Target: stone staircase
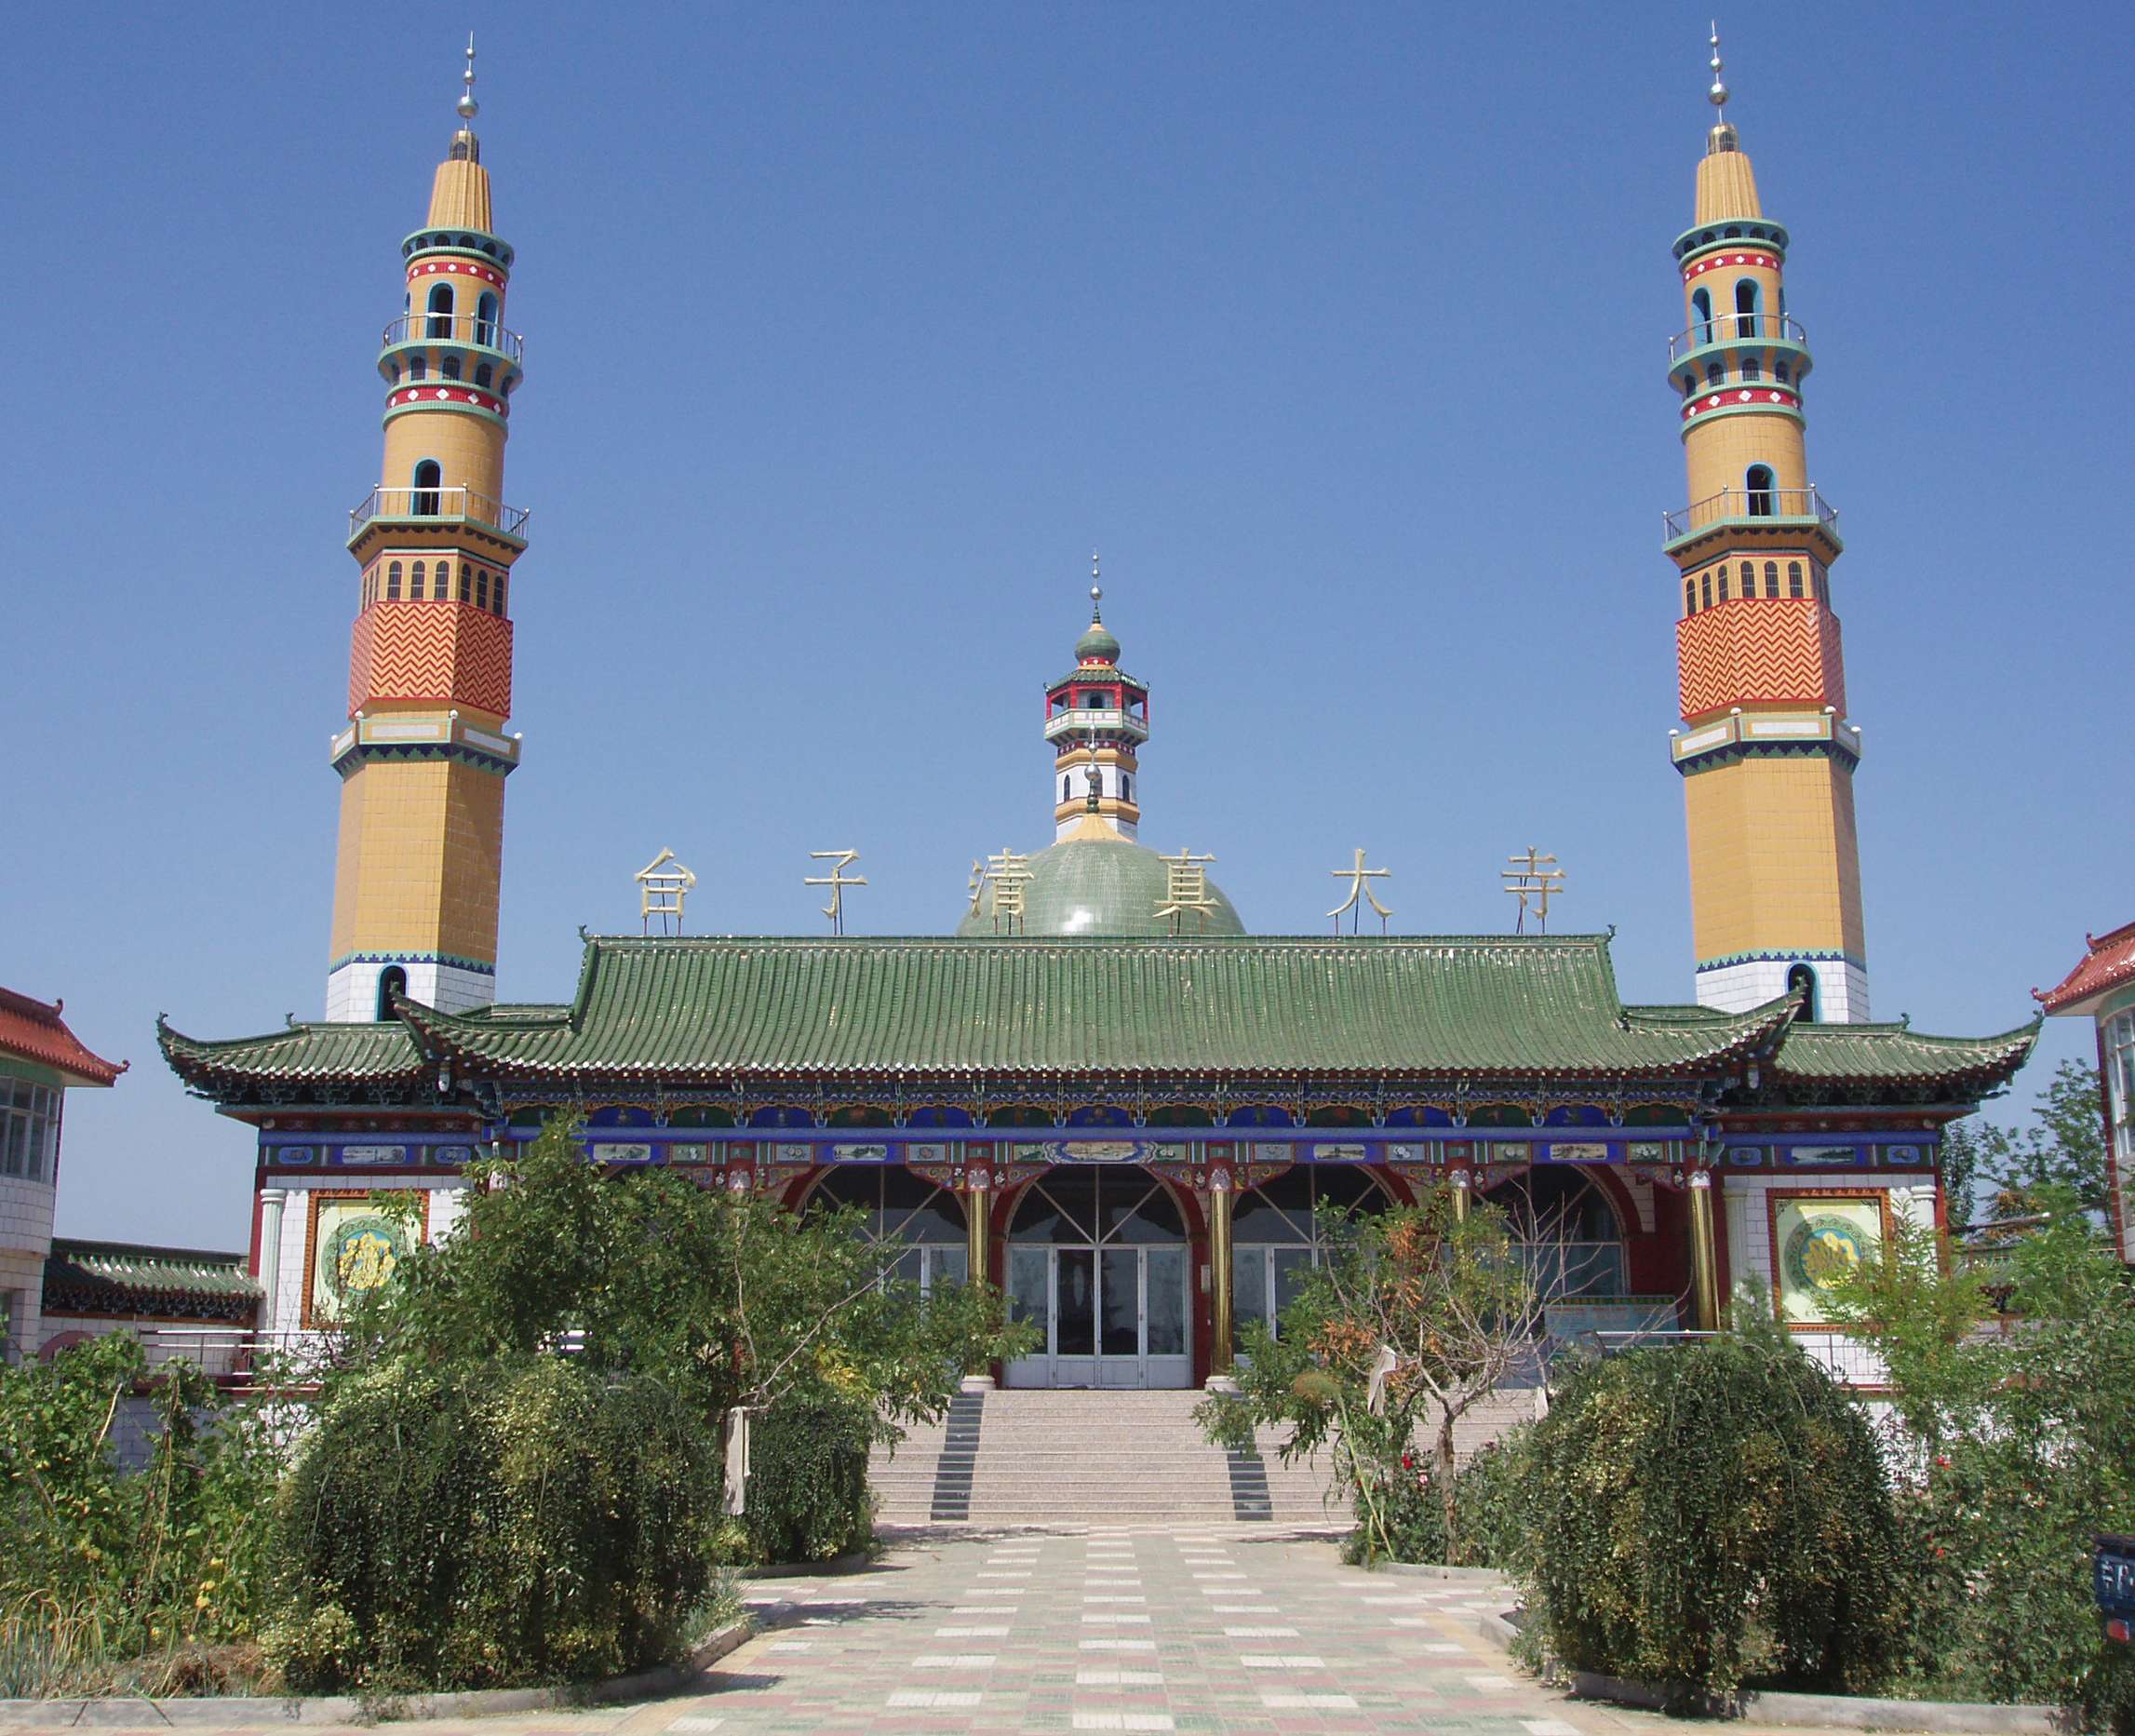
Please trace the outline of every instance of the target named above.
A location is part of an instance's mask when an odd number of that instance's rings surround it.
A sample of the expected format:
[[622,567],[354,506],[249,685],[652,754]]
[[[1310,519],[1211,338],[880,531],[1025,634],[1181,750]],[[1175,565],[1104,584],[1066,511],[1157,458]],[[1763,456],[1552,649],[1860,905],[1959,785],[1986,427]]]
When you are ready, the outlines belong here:
[[[1342,1530],[1349,1522],[1342,1508],[1324,1506],[1324,1456],[1285,1466],[1277,1453],[1278,1433],[1261,1431],[1255,1453],[1230,1455],[1208,1443],[1189,1415],[1205,1395],[1195,1391],[1016,1390],[960,1393],[941,1423],[911,1430],[893,1456],[878,1449],[868,1470],[881,1524],[899,1527],[947,1524],[1063,1526],[1259,1521],[1287,1527]],[[1507,1426],[1535,1414],[1532,1393],[1508,1391],[1475,1407],[1457,1429],[1457,1448],[1463,1459]]]

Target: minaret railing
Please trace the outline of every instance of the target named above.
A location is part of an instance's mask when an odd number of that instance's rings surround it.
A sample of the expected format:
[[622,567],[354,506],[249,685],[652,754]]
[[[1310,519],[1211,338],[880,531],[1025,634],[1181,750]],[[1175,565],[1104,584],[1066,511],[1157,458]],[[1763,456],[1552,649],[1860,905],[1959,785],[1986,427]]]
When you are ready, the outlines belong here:
[[436,343],[485,349],[501,355],[516,365],[523,360],[523,341],[520,335],[493,319],[484,319],[476,315],[412,312],[392,320],[383,330],[381,347],[388,349],[406,344]]
[[1806,348],[1806,330],[1791,316],[1767,313],[1721,314],[1695,322],[1669,342],[1671,365],[1698,350],[1718,344],[1749,342],[1778,343]]
[[1718,523],[1772,519],[1819,523],[1836,533],[1838,514],[1813,487],[1805,489],[1727,487],[1680,510],[1664,513],[1665,535],[1670,542]]
[[530,510],[504,505],[483,493],[460,486],[418,487],[412,486],[374,487],[368,498],[350,513],[351,536],[374,518],[464,520],[486,524],[514,537],[520,536],[530,518]]

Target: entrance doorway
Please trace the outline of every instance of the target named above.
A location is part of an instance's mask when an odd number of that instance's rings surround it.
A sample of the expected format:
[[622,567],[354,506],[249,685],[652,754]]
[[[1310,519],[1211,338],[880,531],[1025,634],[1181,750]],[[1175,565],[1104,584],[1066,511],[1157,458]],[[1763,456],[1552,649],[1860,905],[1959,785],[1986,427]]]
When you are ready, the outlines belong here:
[[1006,1384],[1014,1387],[1186,1388],[1192,1384],[1189,1300],[1189,1260],[1183,1219],[1163,1186],[1138,1167],[1055,1169],[1030,1188],[1018,1204],[1009,1232],[1007,1286],[1014,1318],[1036,1326],[1044,1336],[1041,1349],[1006,1366]]

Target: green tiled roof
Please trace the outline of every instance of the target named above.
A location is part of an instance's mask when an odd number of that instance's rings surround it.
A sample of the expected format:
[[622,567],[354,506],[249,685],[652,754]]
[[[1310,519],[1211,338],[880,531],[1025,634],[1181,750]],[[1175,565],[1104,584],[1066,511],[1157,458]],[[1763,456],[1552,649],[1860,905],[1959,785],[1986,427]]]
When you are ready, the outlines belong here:
[[42,1307],[46,1314],[141,1314],[246,1321],[263,1292],[246,1270],[248,1258],[243,1254],[54,1239],[44,1268]]
[[1994,1037],[1971,1039],[1931,1036],[1913,1032],[1904,1025],[1829,1025],[1797,1024],[1790,1028],[1774,1070],[1782,1080],[1840,1083],[1953,1081],[1976,1077],[1982,1083],[1999,1083],[2024,1062],[2037,1038],[2038,1020],[2026,1026]]
[[159,1029],[168,1061],[195,1088],[228,1098],[334,1083],[371,1092],[427,1090],[443,1056],[460,1077],[530,1083],[661,1081],[680,1084],[775,1080],[1071,1076],[1394,1077],[1722,1079],[1757,1064],[1768,1087],[1941,1086],[1949,1098],[1973,1097],[2005,1081],[2028,1055],[2036,1027],[1982,1039],[1926,1037],[1900,1026],[1791,1025],[1798,1002],[1783,999],[1739,1016],[1695,1006],[1625,1006],[1618,995],[1605,935],[1530,937],[1152,938],[588,938],[577,995],[570,1005],[501,1005],[457,1016],[402,1002],[403,1025],[300,1024],[264,1037],[205,1043]]
[[287,1029],[258,1037],[206,1042],[182,1036],[159,1017],[156,1036],[167,1060],[188,1083],[209,1092],[225,1083],[269,1079],[296,1082],[356,1079],[413,1082],[426,1072],[424,1058],[405,1025],[293,1022]]
[[432,1048],[458,1058],[468,1071],[529,1079],[1013,1073],[1462,1074],[1686,1075],[1765,1048],[1787,1016],[1788,1003],[1683,1026],[1634,1017],[1620,1005],[1604,937],[1137,940],[1134,939],[590,939],[575,1003],[539,1015],[457,1016],[410,1006],[405,1016]]

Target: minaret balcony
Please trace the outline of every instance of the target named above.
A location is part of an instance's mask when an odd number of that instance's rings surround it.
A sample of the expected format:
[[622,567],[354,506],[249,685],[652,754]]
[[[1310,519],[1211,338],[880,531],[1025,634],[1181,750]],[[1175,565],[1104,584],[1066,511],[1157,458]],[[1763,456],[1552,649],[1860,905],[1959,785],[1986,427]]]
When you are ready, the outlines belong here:
[[523,341],[520,335],[492,319],[483,319],[473,314],[415,313],[403,315],[384,327],[381,348],[387,351],[408,345],[435,345],[483,350],[502,357],[517,367],[522,363]]
[[350,513],[350,540],[352,545],[369,530],[383,525],[449,528],[467,526],[486,527],[523,548],[525,528],[530,518],[530,510],[508,505],[467,487],[379,487]]
[[1148,729],[1146,720],[1131,712],[1118,709],[1076,708],[1060,711],[1048,718],[1044,732],[1045,739],[1057,744],[1065,738],[1086,736],[1123,738],[1138,743],[1148,740]]
[[1670,341],[1670,364],[1672,369],[1700,351],[1714,348],[1752,345],[1806,352],[1806,330],[1790,316],[1761,313],[1723,314],[1694,323]]
[[1749,489],[1731,486],[1679,510],[1664,513],[1664,550],[1672,555],[1698,540],[1716,532],[1739,528],[1761,531],[1816,533],[1830,544],[1834,552],[1843,546],[1837,534],[1838,516],[1816,489]]

